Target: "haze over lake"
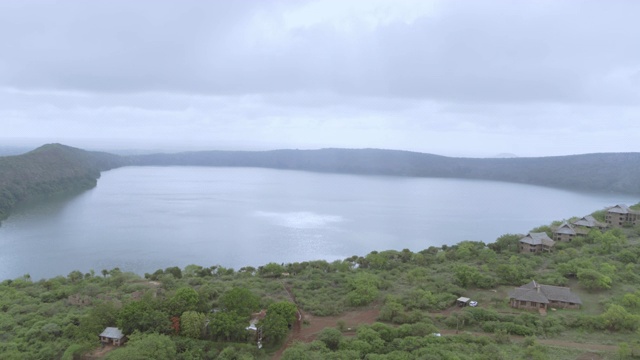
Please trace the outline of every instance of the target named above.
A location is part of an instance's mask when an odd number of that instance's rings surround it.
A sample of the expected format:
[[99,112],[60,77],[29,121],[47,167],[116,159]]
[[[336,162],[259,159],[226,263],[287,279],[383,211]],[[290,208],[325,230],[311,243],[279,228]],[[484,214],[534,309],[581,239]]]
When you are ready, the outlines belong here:
[[49,201],[20,209],[0,225],[0,279],[15,278],[28,273],[35,279],[65,275],[74,270],[87,271],[117,268],[142,274],[171,266],[202,265],[221,265],[227,267],[259,266],[271,262],[282,263],[321,259],[331,261],[380,250],[408,248],[413,251],[468,240],[491,242],[504,233],[525,233],[534,227],[574,216],[581,216],[617,203],[635,204],[639,199],[629,195],[580,193],[534,186],[484,181],[445,179],[361,176],[250,168],[165,167],[125,167],[103,173],[97,187],[74,197]]

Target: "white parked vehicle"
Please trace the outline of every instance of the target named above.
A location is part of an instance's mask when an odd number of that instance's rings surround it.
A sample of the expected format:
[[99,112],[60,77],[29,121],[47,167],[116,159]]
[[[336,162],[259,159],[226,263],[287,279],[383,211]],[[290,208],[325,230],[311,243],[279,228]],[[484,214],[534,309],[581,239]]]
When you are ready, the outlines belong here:
[[477,301],[470,301],[469,304],[469,306],[474,307],[475,307],[479,304],[478,303]]

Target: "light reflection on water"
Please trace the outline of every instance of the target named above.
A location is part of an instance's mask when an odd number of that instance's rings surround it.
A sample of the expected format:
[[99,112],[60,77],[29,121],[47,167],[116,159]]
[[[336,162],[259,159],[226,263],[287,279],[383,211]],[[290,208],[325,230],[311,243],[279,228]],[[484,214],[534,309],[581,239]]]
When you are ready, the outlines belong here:
[[503,233],[521,233],[552,221],[583,215],[616,203],[637,203],[637,199],[631,196],[577,193],[533,186],[482,181],[388,177],[372,177],[246,168],[152,167],[130,167],[104,172],[96,188],[76,196],[57,199],[20,209],[0,226],[0,279],[15,278],[29,272],[33,279],[65,275],[76,269],[85,272],[116,267],[141,274],[170,266],[185,266],[193,263],[205,266],[218,264],[227,267],[259,266],[271,262],[281,263],[321,259],[330,261],[379,250],[408,248],[414,251],[469,240],[491,242]]
[[270,220],[275,225],[297,229],[314,229],[326,227],[331,224],[345,221],[341,216],[317,214],[312,212],[305,211],[297,212],[278,213],[276,212],[256,211],[254,215]]

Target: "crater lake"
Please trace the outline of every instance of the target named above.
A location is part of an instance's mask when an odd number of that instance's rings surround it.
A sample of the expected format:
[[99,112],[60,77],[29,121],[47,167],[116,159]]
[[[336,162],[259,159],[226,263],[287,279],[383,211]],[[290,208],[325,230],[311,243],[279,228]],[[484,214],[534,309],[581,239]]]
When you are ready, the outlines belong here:
[[171,266],[200,265],[204,266],[219,265],[236,269],[246,266],[257,267],[271,262],[282,263],[322,260],[332,261],[356,255],[363,256],[372,251],[408,249],[418,251],[433,246],[451,245],[466,240],[489,242],[506,233],[526,233],[535,227],[575,216],[583,216],[600,209],[620,203],[631,205],[639,201],[632,195],[583,193],[528,185],[486,181],[332,174],[253,168],[179,167],[126,167],[104,172],[95,188],[77,195],[44,201],[19,208],[0,225],[0,279],[13,279],[29,273],[33,280],[67,274],[76,269],[84,272],[115,268],[140,274]]

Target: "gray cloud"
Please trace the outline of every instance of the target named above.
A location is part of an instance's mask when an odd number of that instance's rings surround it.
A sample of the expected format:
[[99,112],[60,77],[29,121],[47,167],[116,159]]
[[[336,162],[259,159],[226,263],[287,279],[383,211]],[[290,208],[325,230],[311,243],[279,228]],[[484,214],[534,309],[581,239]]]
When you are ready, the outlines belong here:
[[[503,1],[481,2],[456,1],[438,3],[432,14],[426,14],[409,24],[400,20],[372,28],[355,22],[350,32],[326,22],[303,28],[286,29],[279,11],[296,3],[241,2],[161,1],[122,2],[102,1],[31,2],[7,1],[0,5],[3,83],[10,87],[112,92],[163,91],[225,95],[305,91],[330,92],[355,96],[411,97],[459,101],[604,101],[637,100],[640,48],[634,45],[638,27],[635,14],[640,13],[640,4],[633,2],[523,2]],[[636,80],[616,79],[616,74],[632,73]],[[602,94],[614,91],[615,99]]]
[[628,1],[385,1],[148,1],[4,1],[0,2],[0,123],[4,129],[0,139],[31,137],[38,140],[126,146],[225,148],[322,147],[326,146],[398,148],[455,155],[489,155],[501,152],[537,155],[606,151],[636,151],[633,138],[640,134],[640,48],[634,45],[640,29],[635,16],[640,12],[640,3]]

